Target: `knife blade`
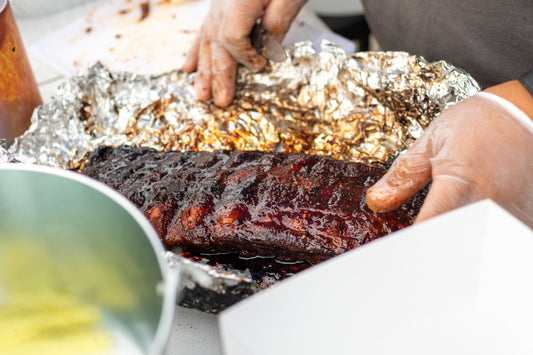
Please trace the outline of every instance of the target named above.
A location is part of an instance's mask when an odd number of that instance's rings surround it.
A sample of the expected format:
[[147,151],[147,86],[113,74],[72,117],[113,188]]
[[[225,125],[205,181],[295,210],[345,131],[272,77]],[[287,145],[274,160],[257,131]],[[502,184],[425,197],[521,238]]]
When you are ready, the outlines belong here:
[[256,50],[259,55],[261,55],[270,60],[278,62],[281,62],[287,59],[287,55],[284,49],[281,44],[276,41],[273,36],[269,34],[267,30],[262,26],[261,21],[257,21],[252,30],[251,37],[252,44]]

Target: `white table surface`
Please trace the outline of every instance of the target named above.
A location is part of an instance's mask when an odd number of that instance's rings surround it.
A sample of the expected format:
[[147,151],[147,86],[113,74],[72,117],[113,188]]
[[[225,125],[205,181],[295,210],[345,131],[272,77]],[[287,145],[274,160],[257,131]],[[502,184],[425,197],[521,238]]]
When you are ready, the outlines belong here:
[[15,12],[16,21],[27,51],[33,71],[40,89],[42,98],[45,103],[55,94],[59,85],[67,79],[49,67],[49,66],[35,58],[31,51],[31,46],[37,43],[48,36],[52,33],[71,23],[73,19],[85,16],[89,12],[96,6],[101,3],[105,2],[105,0],[95,0],[92,2],[73,7],[57,13],[44,16],[32,17],[18,17]]

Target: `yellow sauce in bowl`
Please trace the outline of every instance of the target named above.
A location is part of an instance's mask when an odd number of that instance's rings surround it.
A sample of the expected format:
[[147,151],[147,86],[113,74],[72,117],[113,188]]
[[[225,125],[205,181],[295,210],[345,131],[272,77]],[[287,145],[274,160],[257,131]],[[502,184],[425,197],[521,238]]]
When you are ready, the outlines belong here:
[[112,340],[110,332],[101,328],[102,316],[101,310],[69,289],[69,281],[74,276],[67,265],[60,265],[52,253],[43,248],[28,242],[11,243],[0,243],[0,355],[49,354],[59,355],[109,354],[112,348]]

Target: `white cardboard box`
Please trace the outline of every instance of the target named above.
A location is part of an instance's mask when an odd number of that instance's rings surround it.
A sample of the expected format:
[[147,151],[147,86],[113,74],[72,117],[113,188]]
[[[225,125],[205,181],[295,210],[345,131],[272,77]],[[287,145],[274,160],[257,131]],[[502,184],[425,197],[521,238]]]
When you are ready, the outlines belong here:
[[229,355],[316,354],[407,354],[411,355],[444,354],[533,354],[533,232],[494,203],[486,200],[405,229],[322,263],[241,302],[220,314],[219,323],[224,352]]

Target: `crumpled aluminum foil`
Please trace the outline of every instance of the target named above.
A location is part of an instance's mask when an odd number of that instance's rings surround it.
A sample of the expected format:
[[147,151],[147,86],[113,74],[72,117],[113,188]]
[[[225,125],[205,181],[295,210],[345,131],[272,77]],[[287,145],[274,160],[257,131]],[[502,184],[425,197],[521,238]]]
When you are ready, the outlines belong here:
[[280,144],[286,152],[303,151],[347,160],[383,163],[417,139],[433,117],[446,108],[478,91],[480,87],[471,76],[445,62],[428,63],[422,58],[402,52],[363,52],[348,56],[338,46],[325,42],[317,56],[310,42],[302,42],[288,49],[290,59],[280,63],[272,62],[269,69],[254,73],[242,67],[239,73],[236,99],[227,109],[220,109],[210,102],[204,103],[196,101],[193,87],[194,75],[188,75],[178,70],[155,77],[141,76],[129,73],[112,73],[100,64],[89,67],[60,88],[55,99],[37,110],[28,131],[8,150],[21,161],[72,169],[82,169],[90,153],[99,145],[119,145],[124,144],[148,146],[159,150],[274,149]]
[[[401,52],[361,52],[349,56],[340,48],[325,41],[317,54],[310,42],[301,42],[287,49],[289,59],[280,63],[271,62],[265,70],[253,72],[245,68],[239,68],[235,101],[227,108],[222,110],[210,102],[196,101],[193,86],[195,75],[178,70],[154,77],[112,72],[98,63],[81,72],[58,89],[55,99],[35,110],[29,130],[15,141],[8,151],[0,148],[0,162],[18,161],[81,171],[93,150],[101,145],[130,145],[151,147],[160,150],[208,150],[225,149],[298,151],[354,161],[385,164],[413,143],[439,112],[476,93],[481,88],[470,75],[444,61],[430,63],[420,57]],[[230,270],[226,267],[213,267],[175,255],[172,263],[179,263],[185,274],[184,288],[206,296],[202,304],[189,306],[215,313],[229,305],[219,297],[232,293],[234,302],[278,280],[277,275],[266,275],[259,280],[250,278],[246,271]]]
[[0,164],[3,163],[15,163],[19,162],[8,150],[3,147],[7,146],[7,141],[0,139]]

